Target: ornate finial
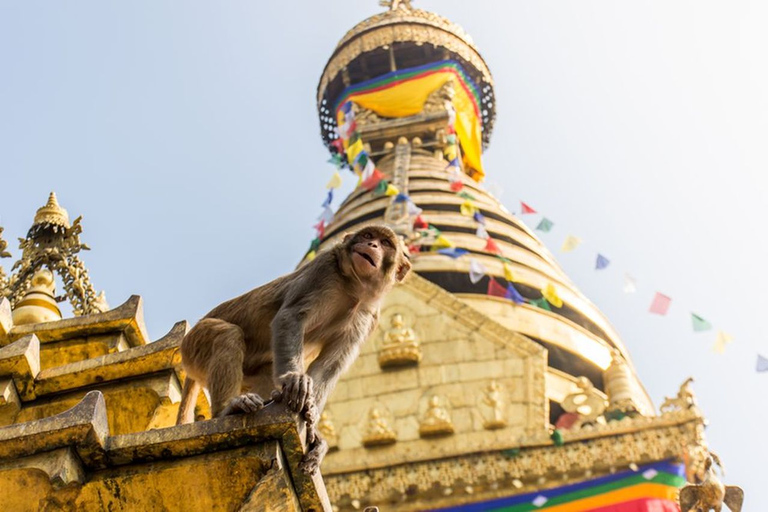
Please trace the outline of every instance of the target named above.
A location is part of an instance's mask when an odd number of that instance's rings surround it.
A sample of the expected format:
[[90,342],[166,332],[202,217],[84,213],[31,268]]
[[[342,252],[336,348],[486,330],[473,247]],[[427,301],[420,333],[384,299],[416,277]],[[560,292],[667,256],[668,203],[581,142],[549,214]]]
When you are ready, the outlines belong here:
[[617,420],[627,416],[638,415],[639,409],[635,399],[636,393],[636,388],[631,370],[626,363],[625,359],[619,351],[615,349],[612,352],[612,361],[609,367],[603,372],[605,391],[608,396],[609,404],[605,419],[613,419]]
[[660,408],[661,413],[676,411],[674,410],[686,410],[696,408],[696,399],[691,385],[693,381],[693,377],[690,377],[684,381],[675,397],[670,398],[666,397]]
[[453,434],[455,430],[449,413],[447,409],[441,405],[440,399],[437,395],[433,395],[430,399],[426,413],[420,424],[419,432],[422,437],[429,437],[433,436]]
[[401,314],[397,313],[391,317],[391,327],[386,332],[384,336],[384,342],[378,356],[379,363],[382,368],[396,366],[416,364],[421,360],[421,350],[415,334],[411,328],[404,325],[404,321]]
[[45,225],[56,226],[67,229],[70,228],[70,223],[67,211],[59,205],[55,192],[51,192],[46,204],[38,209],[34,218],[34,223],[31,229],[34,230],[36,227]]
[[35,272],[31,280],[31,285],[22,298],[16,305],[12,312],[13,324],[20,325],[39,323],[60,320],[62,316],[55,299],[55,290],[54,275],[50,270],[43,268]]
[[705,476],[700,484],[688,484],[680,490],[679,497],[680,510],[688,512],[693,510],[707,512],[711,510],[720,511],[723,505],[727,505],[732,512],[741,512],[744,499],[744,492],[739,486],[725,486],[717,476],[714,467],[715,463],[722,468],[719,459],[715,454],[710,452],[705,463]]
[[482,403],[485,407],[486,411],[484,415],[484,428],[491,430],[503,428],[508,424],[505,415],[506,403],[504,389],[497,381],[493,380],[485,389],[482,399]]
[[390,426],[386,416],[379,408],[374,407],[370,411],[366,432],[362,440],[362,444],[367,447],[386,445],[391,444],[396,442],[396,434]]
[[411,0],[380,0],[379,5],[383,7],[389,7],[389,10],[392,11],[399,9],[404,9],[409,10],[412,8],[411,4]]
[[80,242],[79,235],[83,232],[80,223],[82,217],[78,217],[71,225],[66,211],[58,203],[55,193],[52,192],[44,206],[37,210],[33,224],[25,239],[20,239],[19,247],[22,251],[22,257],[11,269],[16,272],[9,279],[6,292],[12,306],[17,305],[32,284],[33,276],[44,267],[60,275],[66,295],[73,307],[74,315],[86,315],[100,312],[106,303],[99,299],[90,281],[87,270],[77,254],[82,250],[89,250],[88,246]]

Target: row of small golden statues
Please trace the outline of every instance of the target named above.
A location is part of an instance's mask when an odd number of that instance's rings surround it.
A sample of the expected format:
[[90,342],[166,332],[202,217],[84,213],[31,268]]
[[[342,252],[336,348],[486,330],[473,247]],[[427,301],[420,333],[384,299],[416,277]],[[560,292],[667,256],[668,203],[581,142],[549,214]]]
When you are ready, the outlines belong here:
[[[455,428],[449,410],[445,405],[445,400],[437,395],[433,395],[428,400],[427,409],[420,420],[419,425],[419,433],[421,437],[427,438],[454,434]],[[367,422],[362,440],[362,444],[367,447],[380,446],[395,443],[397,439],[397,433],[391,425],[389,415],[383,407],[374,407],[369,410]],[[495,381],[491,381],[485,390],[481,401],[484,420],[484,428],[491,430],[503,428],[507,425],[505,410],[504,391],[502,385]],[[329,414],[324,411],[319,423],[319,428],[331,447],[337,446],[338,440],[338,435]]]

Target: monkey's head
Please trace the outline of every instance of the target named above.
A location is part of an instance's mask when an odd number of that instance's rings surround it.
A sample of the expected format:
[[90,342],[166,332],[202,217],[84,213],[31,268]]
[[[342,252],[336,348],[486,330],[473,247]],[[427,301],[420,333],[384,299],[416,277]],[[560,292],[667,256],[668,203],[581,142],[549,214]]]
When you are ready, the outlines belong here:
[[390,285],[403,280],[411,268],[411,265],[404,253],[401,241],[391,229],[385,226],[376,225],[363,228],[357,232],[345,235],[342,243],[345,251],[349,256],[353,272],[363,281],[372,281],[379,285]]

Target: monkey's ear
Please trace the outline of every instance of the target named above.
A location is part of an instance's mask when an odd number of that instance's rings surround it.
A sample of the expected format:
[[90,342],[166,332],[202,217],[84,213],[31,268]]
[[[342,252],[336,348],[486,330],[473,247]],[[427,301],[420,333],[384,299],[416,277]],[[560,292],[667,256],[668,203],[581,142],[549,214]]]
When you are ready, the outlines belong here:
[[412,265],[408,259],[404,257],[400,257],[400,263],[397,270],[396,275],[397,282],[401,282],[407,275],[411,269]]
[[342,243],[346,243],[353,237],[355,233],[345,233],[342,239]]

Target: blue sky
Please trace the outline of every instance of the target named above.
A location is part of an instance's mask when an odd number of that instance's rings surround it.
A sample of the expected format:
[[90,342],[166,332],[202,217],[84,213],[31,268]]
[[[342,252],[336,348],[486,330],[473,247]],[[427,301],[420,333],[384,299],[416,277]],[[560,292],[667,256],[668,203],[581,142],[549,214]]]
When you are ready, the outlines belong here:
[[[726,463],[727,481],[745,486],[749,511],[768,501],[763,462],[768,456],[764,432],[768,375],[754,372],[756,352],[768,353],[763,324],[766,304],[768,245],[760,224],[768,218],[768,68],[766,64],[768,6],[758,1],[498,1],[422,0],[414,5],[446,15],[473,35],[496,80],[497,123],[485,161],[489,182],[504,190],[501,198],[513,212],[521,198],[555,222],[553,231],[541,236],[580,288],[605,312],[624,338],[643,381],[657,404],[693,374],[700,404],[710,421],[707,438]],[[0,8],[0,223],[11,241],[25,233],[36,210],[54,189],[72,217],[84,215],[84,239],[94,250],[83,255],[94,282],[115,306],[134,294],[143,295],[149,332],[157,339],[179,319],[194,321],[218,302],[291,270],[308,246],[331,171],[320,139],[314,99],[317,80],[336,42],[355,23],[380,10],[376,1],[176,2],[146,0],[129,2],[3,2]],[[723,356],[711,352],[714,333],[693,334],[689,313],[698,313],[736,339]],[[656,290],[674,298],[667,318],[646,313]],[[560,254],[558,248],[568,233],[585,239],[574,253]],[[621,292],[624,271],[638,278],[638,294],[627,296]],[[611,258],[611,267],[598,273],[592,269],[597,251]]]

